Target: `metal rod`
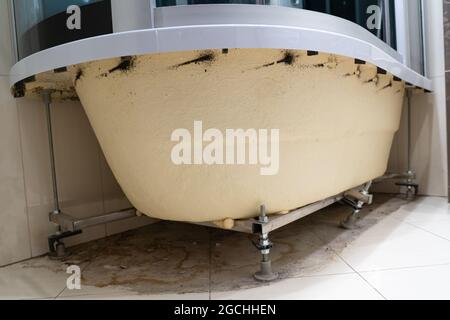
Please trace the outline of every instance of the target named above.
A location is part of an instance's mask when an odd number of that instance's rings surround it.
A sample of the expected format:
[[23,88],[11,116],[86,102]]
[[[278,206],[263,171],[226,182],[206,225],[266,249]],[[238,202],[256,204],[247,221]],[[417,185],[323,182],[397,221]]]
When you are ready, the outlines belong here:
[[59,204],[59,199],[57,183],[56,168],[55,161],[54,146],[52,126],[51,107],[51,91],[44,91],[42,95],[45,106],[46,113],[46,117],[48,133],[49,154],[50,158],[51,172],[52,186],[54,207],[53,214],[58,214],[61,212]]
[[406,88],[407,104],[407,172],[410,173],[412,172],[411,159],[411,153],[412,147],[411,142],[412,144],[411,131],[411,89]]
[[392,44],[391,33],[391,23],[390,18],[391,20],[390,13],[390,0],[384,0],[383,3],[384,9],[383,7],[384,21],[384,33],[385,41],[388,45],[392,47],[393,43]]

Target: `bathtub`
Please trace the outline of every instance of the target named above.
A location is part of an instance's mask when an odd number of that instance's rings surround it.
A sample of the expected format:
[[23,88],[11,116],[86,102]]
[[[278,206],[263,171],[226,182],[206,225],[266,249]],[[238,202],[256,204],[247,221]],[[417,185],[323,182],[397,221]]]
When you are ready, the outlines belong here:
[[[200,10],[220,10],[213,6],[195,6],[198,8],[173,8],[161,15],[167,26],[100,36],[66,44],[39,52],[24,59],[14,66],[11,75],[12,91],[17,96],[37,97],[44,89],[52,89],[54,99],[80,99],[112,171],[127,197],[136,209],[148,216],[165,220],[196,222],[220,221],[256,217],[261,204],[265,205],[269,213],[280,213],[304,206],[353,188],[385,174],[394,136],[399,127],[405,87],[432,90],[430,81],[407,67],[393,50],[365,30],[347,21],[321,14],[285,8],[276,8],[282,22],[283,16],[300,15],[296,23],[265,23],[238,24],[221,15],[222,21],[212,24]],[[185,17],[199,16],[207,20],[178,26],[171,22],[176,10],[194,10]],[[246,134],[239,144],[237,136],[234,145],[227,140],[227,132]],[[264,15],[269,8],[248,8]]]

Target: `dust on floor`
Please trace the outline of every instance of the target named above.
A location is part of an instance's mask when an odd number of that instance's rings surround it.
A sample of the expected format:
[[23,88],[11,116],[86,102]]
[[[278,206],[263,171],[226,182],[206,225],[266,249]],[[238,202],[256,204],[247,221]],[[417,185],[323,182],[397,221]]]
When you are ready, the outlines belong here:
[[[22,262],[21,267],[25,269],[45,269],[61,276],[69,265],[79,265],[82,270],[82,286],[125,290],[139,294],[167,294],[198,293],[216,291],[228,291],[267,285],[254,280],[252,274],[258,270],[260,255],[251,242],[258,240],[254,236],[181,223],[161,222],[104,239],[84,244],[70,249],[71,255],[63,261],[52,261],[45,257]],[[359,228],[351,231],[339,228],[339,224],[352,210],[348,207],[336,204],[269,234],[274,246],[271,255],[274,269],[280,273],[280,279],[316,275],[326,275],[340,263],[339,253],[362,233],[381,221],[407,203],[401,196],[377,195],[374,204],[364,209],[358,222]]]

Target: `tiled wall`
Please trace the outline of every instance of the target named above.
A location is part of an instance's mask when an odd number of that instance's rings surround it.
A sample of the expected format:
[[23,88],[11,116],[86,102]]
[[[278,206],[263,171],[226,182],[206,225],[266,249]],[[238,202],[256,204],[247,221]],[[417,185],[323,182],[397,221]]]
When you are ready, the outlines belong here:
[[22,155],[20,147],[20,143],[18,111],[14,106],[14,101],[9,92],[9,85],[8,74],[13,58],[11,53],[9,23],[7,16],[8,9],[5,1],[0,1],[0,265],[27,258],[31,256],[30,237],[28,226],[28,217],[26,209],[26,205],[22,159]]
[[[13,63],[8,16],[7,1],[0,0],[0,266],[43,254],[48,251],[47,236],[55,231],[55,226],[47,220],[52,207],[52,196],[49,159],[44,105],[39,101],[23,99],[15,100],[10,96],[8,74]],[[93,216],[129,207],[130,205],[115,180],[106,162],[80,103],[76,102],[56,103],[52,106],[54,129],[56,163],[62,210],[79,218]],[[148,219],[136,218],[86,229],[83,234],[67,240],[66,244],[71,245],[106,236],[146,224]]]

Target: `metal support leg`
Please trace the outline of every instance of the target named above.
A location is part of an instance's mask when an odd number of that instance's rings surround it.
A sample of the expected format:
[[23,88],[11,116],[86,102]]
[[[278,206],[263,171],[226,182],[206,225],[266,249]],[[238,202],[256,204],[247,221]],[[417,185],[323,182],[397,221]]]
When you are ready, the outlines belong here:
[[[50,214],[50,221],[52,216],[61,214],[59,203],[59,197],[58,192],[56,170],[55,159],[54,146],[52,125],[51,108],[51,91],[44,91],[42,94],[44,105],[45,103],[46,118],[48,134],[49,154],[51,170],[52,189],[53,193],[53,210]],[[49,244],[49,248],[50,256],[56,258],[62,258],[66,256],[65,246],[62,239],[72,235],[72,234],[63,233],[59,225],[59,229],[56,235],[50,236],[48,240]]]
[[[358,227],[356,223],[359,218],[359,215],[365,203],[370,204],[370,200],[366,201],[360,200],[358,200],[355,202],[347,198],[344,198],[344,202],[349,205],[354,209],[353,211],[345,220],[341,222],[340,226],[345,229],[351,230],[356,228]],[[369,181],[363,188],[360,192],[361,194],[361,198],[359,199],[371,199],[370,194],[369,195],[369,190],[372,185],[372,181]]]
[[74,231],[60,232],[54,235],[48,237],[49,253],[50,260],[51,259],[61,259],[67,257],[67,251],[65,250],[65,246],[62,240],[65,238],[80,234],[83,232],[79,229],[78,231]]
[[[260,265],[260,271],[254,274],[255,279],[259,281],[269,282],[278,279],[278,274],[273,272],[270,257],[270,249],[274,246],[269,239],[269,233],[261,233],[260,236],[259,243],[255,245],[261,253],[262,259]],[[259,222],[264,224],[269,222],[266,212],[266,208],[263,204],[260,209],[260,213]]]
[[419,185],[414,182],[415,178],[415,174],[412,168],[411,160],[412,154],[412,148],[411,127],[411,123],[412,123],[411,119],[412,115],[411,108],[411,88],[406,89],[407,105],[407,169],[406,178],[403,182],[395,183],[399,186],[406,187],[406,196],[407,200],[413,200],[418,193],[419,189]]

